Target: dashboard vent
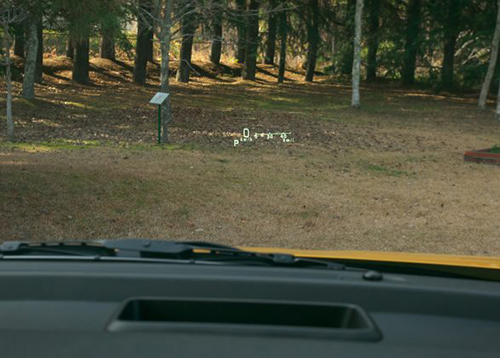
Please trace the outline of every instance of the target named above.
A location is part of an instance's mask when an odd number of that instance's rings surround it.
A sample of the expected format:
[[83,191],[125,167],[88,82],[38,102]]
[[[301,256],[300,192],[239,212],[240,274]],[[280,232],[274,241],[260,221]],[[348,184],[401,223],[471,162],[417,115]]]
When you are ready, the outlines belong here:
[[137,298],[128,300],[123,304],[108,327],[111,332],[133,332],[154,331],[177,332],[196,331],[232,334],[259,334],[283,336],[369,340],[379,340],[381,336],[379,331],[366,312],[357,305],[309,302],[245,300],[205,299],[178,299]]

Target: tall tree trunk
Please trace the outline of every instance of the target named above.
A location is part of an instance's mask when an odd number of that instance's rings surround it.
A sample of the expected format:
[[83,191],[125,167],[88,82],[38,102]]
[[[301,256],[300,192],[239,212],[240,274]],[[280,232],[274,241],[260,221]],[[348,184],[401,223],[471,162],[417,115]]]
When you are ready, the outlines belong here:
[[348,0],[347,4],[345,34],[344,39],[344,43],[341,48],[342,50],[342,54],[340,66],[340,70],[341,74],[346,75],[351,75],[352,73],[353,58],[354,50],[353,45],[353,41],[355,34],[355,23],[354,25],[356,6],[356,0]]
[[360,97],[360,91],[359,87],[360,83],[361,52],[362,23],[363,0],[357,0],[356,4],[355,19],[355,26],[354,49],[354,55],[352,77],[352,99],[351,106],[354,108],[361,108]]
[[457,36],[451,36],[447,38],[444,49],[444,54],[442,72],[441,76],[442,78],[442,85],[444,89],[449,90],[453,89],[454,83],[454,63],[455,51]]
[[499,89],[497,99],[496,114],[497,120],[499,120],[500,122],[500,86],[499,84]]
[[287,14],[286,10],[281,10],[279,14],[279,24],[280,46],[280,53],[279,66],[278,79],[278,83],[283,83],[285,78],[286,55],[287,47],[287,37],[288,27],[287,18]]
[[446,23],[444,32],[445,36],[444,56],[441,77],[443,89],[452,90],[454,83],[454,64],[456,43],[459,31],[460,11],[460,1],[454,0],[449,0],[446,4],[448,8]]
[[35,90],[34,86],[35,82],[35,75],[38,49],[39,43],[38,45],[37,21],[30,21],[27,27],[27,39],[26,43],[27,47],[27,52],[24,71],[23,86],[23,98],[30,100],[35,97]]
[[214,12],[212,21],[211,25],[212,29],[212,41],[211,46],[210,61],[215,64],[219,64],[220,63],[222,48],[222,36],[223,32],[222,25],[222,17],[223,13],[222,8],[222,4],[220,0],[214,2]]
[[37,24],[37,40],[38,38],[37,55],[35,73],[35,82],[38,83],[42,83],[43,81],[43,56],[44,52],[43,37],[43,25],[42,18],[40,17]]
[[67,46],[66,57],[70,58],[70,59],[74,60],[75,50],[75,46],[74,35],[73,35],[71,30],[69,30],[68,33],[68,41]]
[[14,141],[15,137],[15,128],[12,113],[12,89],[11,66],[11,60],[10,53],[11,41],[9,33],[9,24],[6,20],[3,24],[3,28],[4,34],[3,38],[5,66],[6,68],[5,77],[7,90],[6,97],[6,110],[7,132],[7,137],[9,141]]
[[[144,50],[146,54],[146,60],[154,64],[154,31],[151,25],[149,23],[145,25],[147,34],[144,47]],[[148,14],[154,14],[154,2],[159,0],[144,0],[144,8]]]
[[151,11],[148,0],[141,0],[139,8],[140,13],[137,18],[137,36],[135,56],[134,63],[133,80],[135,84],[143,85],[146,83],[147,75],[147,63],[149,54],[150,34],[150,26],[146,22],[142,13],[146,13]]
[[277,4],[277,0],[270,0],[270,10],[268,16],[268,35],[266,40],[265,51],[264,63],[274,65],[274,60],[276,48],[276,41],[277,19],[277,15],[275,11]]
[[486,110],[486,104],[487,98],[491,84],[492,79],[494,74],[497,61],[499,47],[500,37],[500,0],[497,0],[497,15],[496,26],[492,44],[489,66],[483,83],[478,104],[478,108],[482,110]]
[[245,61],[242,76],[243,79],[248,80],[255,80],[256,76],[256,70],[257,54],[259,39],[259,12],[260,0],[250,0],[249,6],[248,19],[247,36],[246,40]]
[[402,74],[403,85],[408,86],[413,85],[415,81],[416,61],[417,56],[419,32],[420,32],[421,12],[421,0],[410,0],[407,12],[407,21],[406,38]]
[[8,49],[7,59],[6,74],[7,100],[6,112],[7,120],[7,137],[9,141],[14,141],[15,137],[15,127],[13,119],[12,110],[12,85],[11,72],[10,53],[10,49]]
[[100,57],[106,59],[112,60],[113,62],[116,58],[115,51],[115,46],[114,29],[104,29],[101,37],[100,50]]
[[188,83],[190,74],[192,51],[194,33],[196,29],[195,18],[193,13],[194,9],[194,4],[189,0],[184,0],[185,5],[184,5],[186,13],[183,17],[181,21],[181,32],[182,40],[180,53],[179,66],[176,77],[176,80],[179,82]]
[[306,81],[311,82],[313,81],[316,64],[318,46],[320,38],[319,37],[319,23],[318,25],[319,15],[318,0],[311,0],[309,4],[307,26],[308,47],[307,62],[307,66],[305,78]]
[[331,52],[332,68],[334,68],[335,64],[336,46],[336,37],[335,30],[333,30],[331,34]]
[[26,24],[24,21],[20,23],[17,23],[13,25],[15,38],[14,47],[14,55],[20,57],[25,58],[25,48]]
[[246,17],[246,0],[236,0],[237,20],[237,62],[243,64],[245,61],[246,39],[246,35],[248,19]]
[[374,81],[377,76],[377,55],[379,44],[378,34],[380,25],[380,0],[370,0],[369,27],[368,56],[367,61],[367,81]]
[[151,28],[148,32],[148,37],[146,53],[147,61],[154,63],[154,40],[153,42],[154,36],[153,31]]
[[[171,17],[173,6],[173,0],[165,0],[165,8],[160,23],[160,31],[159,35],[161,55],[160,86],[161,92],[170,93],[169,80],[169,57],[171,37],[171,31],[172,21]],[[172,115],[170,97],[162,104],[162,132],[163,130],[161,141],[163,143],[169,143],[169,133],[168,128],[169,124],[172,120]]]
[[89,82],[89,39],[88,35],[75,40],[75,57],[73,63],[73,69],[72,78],[75,82],[84,84]]

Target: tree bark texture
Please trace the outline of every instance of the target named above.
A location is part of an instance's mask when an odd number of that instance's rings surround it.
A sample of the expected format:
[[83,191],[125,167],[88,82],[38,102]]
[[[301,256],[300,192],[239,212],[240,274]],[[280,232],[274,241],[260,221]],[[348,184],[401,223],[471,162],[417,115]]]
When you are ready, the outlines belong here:
[[248,17],[248,21],[245,56],[245,61],[242,76],[243,79],[248,80],[255,80],[256,76],[257,62],[257,54],[259,39],[259,11],[260,1],[256,0],[250,0],[249,7]]
[[75,57],[73,63],[73,71],[72,78],[75,82],[84,84],[89,82],[89,36],[83,36],[75,41]]
[[288,29],[287,14],[286,10],[281,10],[279,14],[279,25],[280,47],[280,55],[279,64],[278,79],[278,83],[283,83],[285,78],[286,55],[287,47],[287,37]]
[[444,33],[445,37],[444,56],[441,77],[442,85],[444,89],[449,90],[453,89],[454,83],[454,68],[456,44],[459,31],[460,12],[461,8],[460,0],[448,0],[446,4],[448,9]]
[[146,47],[146,53],[147,61],[154,63],[154,35],[153,30],[150,29],[148,32],[148,39]]
[[71,58],[69,59],[74,59],[75,51],[75,45],[71,29],[68,33],[68,41],[67,46],[66,57]]
[[36,68],[38,49],[38,35],[37,30],[38,26],[36,21],[30,21],[27,26],[26,39],[26,47],[27,51],[24,71],[23,86],[23,90],[22,94],[23,98],[30,100],[35,98],[35,87],[34,89]]
[[14,141],[15,137],[15,129],[12,112],[12,89],[11,66],[10,49],[11,45],[11,41],[9,33],[9,26],[8,22],[4,22],[3,27],[4,34],[3,39],[5,64],[6,68],[5,76],[7,93],[6,94],[6,110],[7,132],[7,137],[9,141]]
[[106,59],[108,59],[113,61],[116,59],[115,48],[115,44],[114,31],[111,29],[104,29],[102,35],[101,34],[100,53],[100,57]]
[[403,85],[408,86],[413,85],[415,81],[416,61],[418,50],[418,46],[421,17],[421,0],[410,0],[407,12],[407,20],[406,39],[405,44],[403,66],[402,75]]
[[353,56],[354,50],[353,46],[353,42],[355,29],[355,24],[354,24],[356,5],[356,0],[348,0],[347,6],[345,31],[344,39],[341,43],[341,54],[340,73],[344,75],[352,75]]
[[[137,18],[137,32],[136,51],[134,61],[133,81],[137,84],[142,85],[146,84],[147,74],[147,64],[149,51],[150,35],[150,27],[141,14],[139,14]],[[146,12],[151,11],[149,7],[149,1],[141,1],[139,11]]]
[[273,65],[275,56],[276,48],[277,14],[275,10],[277,6],[277,0],[270,0],[270,7],[268,17],[268,31],[265,48],[265,52],[264,63]]
[[214,11],[211,25],[212,29],[212,37],[210,57],[210,61],[215,64],[219,64],[220,62],[222,50],[222,36],[223,32],[222,23],[223,17],[222,4],[220,0],[218,1],[214,1],[214,7],[213,11]]
[[176,81],[184,83],[188,83],[190,74],[191,64],[192,50],[194,35],[196,28],[194,12],[194,4],[190,2],[192,0],[184,0],[187,5],[184,5],[186,13],[182,18],[181,23],[181,32],[182,40],[180,54],[179,65],[176,77]]
[[497,120],[499,120],[500,122],[500,86],[499,84],[499,89],[497,98],[496,115]]
[[319,41],[320,40],[319,33],[319,15],[318,0],[310,0],[309,4],[307,24],[308,51],[307,58],[307,66],[305,78],[306,81],[311,82],[313,81],[316,64],[318,47]]
[[[166,93],[170,93],[169,80],[169,74],[170,60],[169,55],[170,49],[172,20],[171,17],[173,6],[173,0],[165,0],[165,8],[160,23],[160,31],[159,36],[161,56],[160,79],[160,91]],[[173,120],[170,100],[169,96],[162,106],[162,134],[161,143],[169,143],[169,133],[168,129],[169,123]]]
[[368,52],[367,65],[367,81],[374,81],[377,76],[377,54],[379,45],[379,41],[378,36],[380,25],[380,0],[370,0],[369,25]]
[[500,39],[500,0],[497,0],[497,17],[495,31],[493,39],[492,44],[490,59],[489,65],[487,71],[482,87],[478,104],[478,108],[482,110],[486,110],[486,104],[487,98],[491,84],[492,79],[494,74],[497,61]]
[[455,50],[457,38],[456,36],[450,36],[446,41],[444,48],[444,54],[442,72],[441,76],[443,88],[449,90],[453,89],[454,83],[454,70],[455,54]]
[[245,61],[246,39],[247,26],[248,22],[246,16],[246,0],[236,0],[237,18],[237,38],[238,36],[237,43],[237,62],[243,64]]
[[364,0],[357,0],[356,4],[355,19],[355,26],[354,49],[354,55],[352,75],[352,99],[351,106],[354,108],[361,108],[360,95],[360,91],[359,87],[360,83],[361,53],[362,24],[362,14],[363,10]]
[[40,17],[37,24],[37,37],[38,41],[37,52],[36,64],[35,73],[35,82],[40,83],[44,82],[43,81],[43,56],[44,52],[43,33],[43,23],[41,17]]

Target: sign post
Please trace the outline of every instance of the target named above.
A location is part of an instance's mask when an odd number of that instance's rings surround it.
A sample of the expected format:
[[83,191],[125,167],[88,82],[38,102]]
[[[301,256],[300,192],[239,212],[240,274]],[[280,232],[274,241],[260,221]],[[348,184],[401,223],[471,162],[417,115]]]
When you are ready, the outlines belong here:
[[158,105],[158,144],[161,144],[161,108],[163,104],[167,99],[169,97],[169,93],[158,92],[155,95],[150,101],[149,103],[151,104]]

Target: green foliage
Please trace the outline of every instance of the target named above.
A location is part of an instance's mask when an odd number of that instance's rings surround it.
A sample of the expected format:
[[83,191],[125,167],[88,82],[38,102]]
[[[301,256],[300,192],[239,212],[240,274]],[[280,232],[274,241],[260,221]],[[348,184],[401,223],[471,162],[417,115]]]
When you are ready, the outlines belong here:
[[116,34],[116,44],[120,50],[121,49],[127,55],[129,59],[133,59],[133,52],[135,47],[133,43],[132,43],[127,35],[127,34],[123,29],[119,29],[121,30]]
[[401,66],[403,62],[403,57],[402,44],[389,40],[384,41],[380,42],[379,46],[377,59],[379,70],[382,74],[383,77],[391,79],[400,79]]
[[[470,89],[477,88],[481,85],[488,66],[487,62],[481,61],[475,60],[477,61],[472,61],[458,68],[457,69],[458,82],[459,82],[461,88],[466,89]],[[497,87],[493,85],[492,87]]]
[[94,33],[98,33],[101,29],[119,32],[121,27],[125,24],[124,20],[126,13],[121,0],[87,0],[83,1],[77,0],[51,0],[52,21],[56,23],[60,23],[60,18],[66,19],[67,28],[75,39],[85,38]]
[[499,145],[495,145],[488,151],[491,153],[499,153],[500,155],[500,147]]

